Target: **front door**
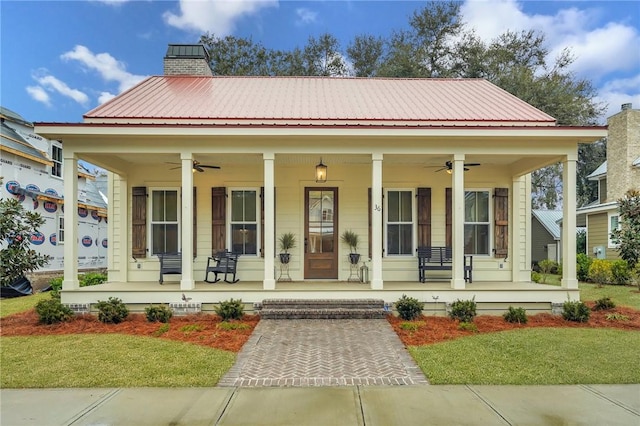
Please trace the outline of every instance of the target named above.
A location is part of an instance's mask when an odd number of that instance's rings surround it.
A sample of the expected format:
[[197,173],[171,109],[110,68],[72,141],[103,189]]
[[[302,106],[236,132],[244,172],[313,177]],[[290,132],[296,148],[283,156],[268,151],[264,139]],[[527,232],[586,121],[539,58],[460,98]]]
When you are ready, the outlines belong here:
[[337,221],[338,213],[338,205],[337,188],[305,188],[305,231],[304,240],[305,246],[304,279],[338,279],[338,244],[337,235],[338,225]]

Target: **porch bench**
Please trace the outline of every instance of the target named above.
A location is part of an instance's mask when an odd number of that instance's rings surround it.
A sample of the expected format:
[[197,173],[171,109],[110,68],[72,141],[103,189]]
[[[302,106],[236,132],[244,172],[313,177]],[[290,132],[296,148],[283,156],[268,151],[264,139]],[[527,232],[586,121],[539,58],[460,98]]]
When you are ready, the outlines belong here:
[[159,283],[163,285],[163,275],[168,274],[182,274],[182,258],[181,253],[177,252],[171,253],[158,253],[157,255],[160,261],[160,272]]
[[[431,270],[452,270],[452,247],[434,246],[424,246],[422,247],[418,247],[417,251],[418,263],[419,281],[423,283],[426,282],[426,276],[425,272]],[[466,282],[472,283],[473,256],[469,255],[464,255],[464,278]]]
[[[221,251],[214,256],[208,258],[204,281],[210,283],[216,283],[222,279],[217,276],[224,274],[224,281],[231,284],[240,281],[237,277],[236,279],[237,265],[239,254],[227,251]],[[209,274],[214,273],[214,281],[209,281]],[[227,276],[232,276],[230,281]]]

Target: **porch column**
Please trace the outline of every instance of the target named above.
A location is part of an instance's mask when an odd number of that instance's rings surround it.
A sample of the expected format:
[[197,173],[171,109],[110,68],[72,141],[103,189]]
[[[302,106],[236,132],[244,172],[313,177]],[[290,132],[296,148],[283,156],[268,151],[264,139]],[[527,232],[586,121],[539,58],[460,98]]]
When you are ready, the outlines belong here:
[[372,268],[371,289],[378,290],[383,289],[382,266],[382,248],[383,244],[382,237],[383,233],[382,202],[382,167],[383,153],[374,153],[372,156],[372,221]]
[[465,154],[457,154],[453,155],[452,174],[452,245],[452,273],[451,288],[456,289],[465,289],[464,270],[464,227],[465,201],[464,197],[465,193],[464,182],[464,166]]
[[195,284],[193,270],[193,237],[193,159],[191,153],[181,153],[182,188],[181,203],[181,235],[182,271],[180,285],[181,290],[191,290],[195,288]]
[[511,234],[509,243],[510,251],[507,258],[510,259],[512,270],[512,282],[529,282],[531,278],[530,273],[530,269],[527,265],[527,259],[531,250],[529,233],[531,218],[531,204],[529,191],[527,191],[527,184],[531,185],[526,176],[514,176],[512,183],[512,203]]
[[274,244],[275,238],[275,193],[274,188],[275,184],[274,165],[275,153],[263,153],[264,167],[264,227],[264,247],[262,247],[264,258],[264,269],[263,290],[275,290],[275,248]]
[[576,266],[576,171],[577,153],[571,153],[563,162],[563,212],[562,235],[562,255],[563,275],[561,283],[563,288],[572,289],[578,289],[578,284]]
[[127,233],[116,235],[114,224],[119,223],[121,229],[125,230],[130,229],[130,225],[128,217],[128,181],[126,177],[109,171],[108,177],[108,267],[109,281],[128,282],[128,276],[129,264],[132,260]]
[[77,169],[78,161],[75,152],[65,149],[63,152],[63,172],[65,203],[64,226],[65,231],[64,242],[64,269],[63,290],[73,290],[79,288],[78,273],[78,182]]

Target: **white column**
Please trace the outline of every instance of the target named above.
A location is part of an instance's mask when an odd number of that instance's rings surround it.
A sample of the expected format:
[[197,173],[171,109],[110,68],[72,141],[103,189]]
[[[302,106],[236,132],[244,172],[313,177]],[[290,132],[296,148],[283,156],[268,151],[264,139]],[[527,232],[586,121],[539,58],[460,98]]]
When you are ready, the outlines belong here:
[[78,273],[78,188],[77,165],[77,158],[74,152],[64,149],[63,154],[64,159],[63,168],[64,192],[65,207],[64,220],[65,235],[64,236],[64,269],[63,290],[73,290],[79,288]]
[[182,271],[180,285],[181,290],[191,290],[195,288],[195,284],[193,270],[193,240],[195,237],[193,233],[193,159],[191,153],[181,153],[181,160],[182,184],[181,207],[181,242],[182,264]]
[[[514,176],[512,180],[512,191],[511,210],[512,210],[511,231],[509,238],[509,245],[510,249],[509,258],[511,262],[512,270],[512,282],[521,282],[522,256],[523,241],[531,241],[523,236],[523,220],[532,220],[530,215],[523,218],[522,214],[523,206],[523,186],[524,176]],[[531,204],[529,200],[525,200],[525,203]]]
[[383,222],[382,213],[383,209],[382,184],[382,166],[383,154],[375,152],[372,156],[372,234],[372,268],[371,289],[378,290],[383,289],[382,266],[382,252],[383,242],[382,238],[383,232]]
[[573,153],[563,161],[563,204],[562,243],[562,253],[563,277],[561,282],[563,288],[572,289],[578,289],[578,284],[576,266],[576,165],[577,155]]
[[275,249],[274,245],[275,239],[275,190],[274,192],[275,182],[274,161],[275,157],[275,153],[263,153],[264,167],[264,227],[264,247],[262,247],[264,255],[264,269],[263,290],[275,290]]
[[108,177],[108,267],[109,281],[127,282],[129,266],[133,260],[130,251],[128,233],[121,231],[116,236],[115,224],[119,224],[120,230],[126,230],[131,229],[130,226],[128,212],[128,182],[125,176],[109,172]]
[[453,245],[452,252],[453,257],[452,262],[452,274],[451,287],[454,289],[465,289],[464,272],[464,228],[465,202],[464,173],[464,166],[465,154],[455,154],[453,158],[452,171],[452,242]]

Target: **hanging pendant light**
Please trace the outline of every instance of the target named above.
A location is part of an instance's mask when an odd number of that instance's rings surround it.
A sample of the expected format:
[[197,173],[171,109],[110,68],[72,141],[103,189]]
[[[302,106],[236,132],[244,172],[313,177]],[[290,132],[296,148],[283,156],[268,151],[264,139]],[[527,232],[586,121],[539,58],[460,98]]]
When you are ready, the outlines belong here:
[[327,180],[327,166],[322,163],[322,157],[319,164],[317,164],[315,169],[316,171],[316,183],[325,183]]

